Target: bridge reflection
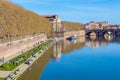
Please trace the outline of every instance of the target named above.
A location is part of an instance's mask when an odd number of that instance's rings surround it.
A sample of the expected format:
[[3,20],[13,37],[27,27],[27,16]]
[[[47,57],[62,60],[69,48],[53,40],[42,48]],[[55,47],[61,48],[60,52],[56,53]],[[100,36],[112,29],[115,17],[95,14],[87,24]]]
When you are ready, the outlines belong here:
[[93,39],[94,38],[87,37],[85,43],[86,41],[86,46],[89,46],[91,48],[98,48],[100,46],[106,46],[110,43],[114,43],[112,42],[116,43],[120,43],[120,37],[115,37],[111,36],[107,37],[99,36],[101,37],[97,37]]
[[61,54],[66,54],[71,52],[72,51],[76,49],[80,49],[85,46],[88,46],[90,48],[97,48],[101,46],[106,46],[110,43],[117,42],[115,43],[120,43],[120,37],[114,37],[116,38],[112,37],[106,37],[100,36],[102,37],[96,37],[92,38],[94,37],[90,37],[84,38],[86,37],[81,37],[77,39],[73,40],[65,40],[67,39],[56,41],[54,45],[53,52],[51,54],[51,58],[55,60],[55,61],[61,59],[59,58],[63,55]]
[[104,40],[100,38],[93,40],[89,38],[86,38],[86,44],[85,45],[91,48],[98,48],[100,46],[107,46],[109,42],[110,41]]

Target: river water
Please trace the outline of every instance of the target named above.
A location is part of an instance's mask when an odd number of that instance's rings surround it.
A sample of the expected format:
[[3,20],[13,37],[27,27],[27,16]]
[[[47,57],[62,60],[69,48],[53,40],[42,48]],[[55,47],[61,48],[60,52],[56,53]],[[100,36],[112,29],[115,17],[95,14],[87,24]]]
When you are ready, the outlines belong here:
[[45,54],[30,67],[32,69],[28,69],[18,80],[120,80],[120,40],[119,38],[109,39],[101,39],[103,38],[91,39],[89,38],[87,39],[83,37],[79,38],[79,39],[71,41],[67,40],[63,40],[57,41],[56,42]]

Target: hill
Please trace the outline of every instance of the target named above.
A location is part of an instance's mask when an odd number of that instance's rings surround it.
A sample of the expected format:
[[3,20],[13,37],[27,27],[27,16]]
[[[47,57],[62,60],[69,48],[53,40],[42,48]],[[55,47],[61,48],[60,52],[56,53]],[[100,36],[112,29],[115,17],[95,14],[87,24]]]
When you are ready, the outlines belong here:
[[10,2],[4,0],[0,0],[0,37],[2,38],[6,38],[8,35],[9,33],[10,36],[15,38],[18,37],[26,35],[31,35],[38,34],[42,32],[43,32],[49,35],[51,31],[51,27],[50,27],[51,25],[47,19],[31,11],[26,10],[21,7],[17,5],[13,4]]
[[75,22],[71,22],[63,21],[62,24],[64,27],[65,31],[72,31],[77,30],[84,29],[84,25],[80,23]]

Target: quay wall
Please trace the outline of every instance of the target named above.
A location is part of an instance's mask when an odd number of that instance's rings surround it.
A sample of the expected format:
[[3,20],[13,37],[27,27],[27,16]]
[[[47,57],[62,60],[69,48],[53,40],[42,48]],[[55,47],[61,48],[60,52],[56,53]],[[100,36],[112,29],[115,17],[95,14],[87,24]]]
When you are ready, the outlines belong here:
[[85,36],[85,30],[81,30],[77,31],[68,31],[64,32],[63,36],[64,34],[64,38],[67,38],[73,35],[80,36]]
[[[31,66],[45,53],[43,52],[47,52],[47,51],[53,44],[53,42],[49,42],[51,43],[49,44],[42,49],[38,52],[35,54],[35,57],[31,57],[29,58],[30,62],[29,60],[30,64],[27,64],[23,63],[17,67],[17,68],[12,71],[4,71],[0,70],[0,73],[2,73],[0,76],[0,78],[2,78],[6,80],[16,80],[27,70],[31,70]],[[47,39],[45,42],[48,41]],[[38,45],[40,45],[39,43]],[[42,43],[41,42],[41,44],[42,44]]]
[[[43,41],[46,41],[47,38],[45,34],[40,34],[40,35],[32,37],[31,37],[21,40],[13,42],[11,42],[9,46],[8,44],[2,45],[0,47],[0,59],[3,58],[5,58],[5,61],[9,60],[14,57],[19,55],[20,53],[25,51],[33,47],[34,47],[34,45]],[[1,65],[1,61],[0,63]]]

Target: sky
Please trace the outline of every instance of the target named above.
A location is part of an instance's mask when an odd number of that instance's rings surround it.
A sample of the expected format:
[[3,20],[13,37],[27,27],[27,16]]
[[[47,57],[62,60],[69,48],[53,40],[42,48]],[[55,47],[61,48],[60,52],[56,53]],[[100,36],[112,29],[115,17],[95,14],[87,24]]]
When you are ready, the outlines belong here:
[[68,21],[79,22],[84,23],[84,24],[89,22],[90,21],[98,21],[96,22],[106,21],[110,23],[111,24],[120,24],[120,0],[8,0],[23,7],[40,15],[48,15],[55,14],[59,15],[62,20],[64,21]]

